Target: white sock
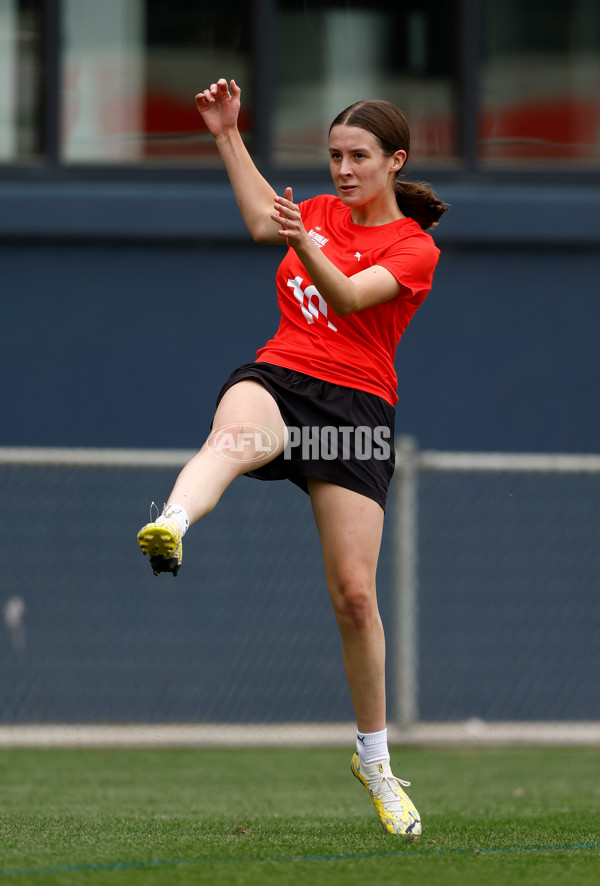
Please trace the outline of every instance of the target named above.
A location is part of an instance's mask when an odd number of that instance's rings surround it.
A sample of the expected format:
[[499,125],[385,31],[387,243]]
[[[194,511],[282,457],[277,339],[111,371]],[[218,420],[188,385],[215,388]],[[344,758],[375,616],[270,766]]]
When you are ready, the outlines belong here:
[[379,762],[389,761],[390,757],[388,749],[387,738],[387,728],[381,731],[373,733],[362,733],[357,730],[357,735],[356,746],[361,762],[367,765]]
[[181,530],[182,536],[184,535],[189,527],[189,519],[186,511],[182,506],[172,503],[171,503],[164,506],[162,514],[157,520],[156,523],[167,522],[175,522]]

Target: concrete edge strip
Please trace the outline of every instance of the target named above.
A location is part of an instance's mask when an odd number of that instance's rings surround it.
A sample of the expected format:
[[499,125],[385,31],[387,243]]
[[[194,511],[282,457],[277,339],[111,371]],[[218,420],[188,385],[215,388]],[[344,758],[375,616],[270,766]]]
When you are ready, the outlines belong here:
[[[304,747],[317,743],[331,747],[350,747],[354,744],[355,725],[351,723],[184,724],[7,724],[0,726],[0,748],[111,748],[156,749],[169,747],[190,748],[249,748]],[[416,723],[404,729],[389,726],[389,738],[391,746],[451,747],[570,746],[600,746],[600,722],[488,722],[474,719],[469,721],[438,723]]]

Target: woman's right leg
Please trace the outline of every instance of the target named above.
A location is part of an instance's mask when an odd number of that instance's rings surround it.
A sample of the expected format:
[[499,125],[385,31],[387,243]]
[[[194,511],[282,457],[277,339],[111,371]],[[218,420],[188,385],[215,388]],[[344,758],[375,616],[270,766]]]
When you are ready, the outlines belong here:
[[[260,382],[248,379],[235,383],[223,396],[215,414],[212,433],[196,456],[190,460],[180,473],[167,503],[181,505],[188,514],[190,525],[212,510],[229,484],[238,476],[269,462],[282,453],[287,441],[287,431],[276,402],[272,396]],[[224,441],[226,445],[220,448],[217,441]]]
[[212,510],[229,484],[238,476],[267,463],[282,453],[287,442],[287,430],[275,400],[260,382],[248,379],[235,383],[224,395],[215,414],[211,435],[196,456],[190,460],[180,473],[162,515],[157,520],[142,527],[137,537],[143,553],[148,555],[154,573],[169,572],[176,576],[182,560],[182,538],[188,526]]

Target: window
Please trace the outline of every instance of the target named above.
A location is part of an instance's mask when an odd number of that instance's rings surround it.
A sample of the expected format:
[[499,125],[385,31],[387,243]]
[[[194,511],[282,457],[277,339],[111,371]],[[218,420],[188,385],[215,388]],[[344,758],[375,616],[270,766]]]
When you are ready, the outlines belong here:
[[277,88],[273,148],[274,162],[278,165],[311,165],[323,163],[328,128],[332,120],[343,108],[360,99],[381,98],[391,101],[404,111],[412,130],[411,165],[421,162],[437,165],[457,164],[458,156],[458,94],[457,73],[459,65],[458,3],[451,0],[442,4],[413,0],[402,3],[377,0],[279,0],[277,27]]
[[189,177],[204,169],[209,179],[221,165],[216,148],[195,108],[194,94],[220,76],[234,77],[243,89],[241,131],[248,147],[267,177],[286,169],[321,175],[327,166],[327,131],[332,120],[344,107],[362,98],[380,97],[392,101],[406,113],[412,138],[409,174],[447,173],[449,177],[487,177],[491,173],[546,173],[576,176],[600,172],[600,0],[403,0],[229,0],[228,4],[168,0],[0,0],[0,176],[38,177]]
[[0,0],[0,162],[32,162],[40,159],[43,151],[42,84],[42,0]]
[[480,157],[487,166],[545,166],[552,164],[570,167],[600,165],[600,3],[596,0],[506,0],[502,3],[486,0],[484,62],[481,81],[482,101],[480,124]]
[[64,0],[64,53],[62,61],[63,102],[62,113],[62,158],[69,163],[190,163],[215,162],[216,150],[195,108],[194,95],[222,73],[245,84],[244,116],[241,122],[242,130],[250,137],[252,126],[250,47],[252,36],[252,3],[230,2],[223,4],[165,2],[156,0]]

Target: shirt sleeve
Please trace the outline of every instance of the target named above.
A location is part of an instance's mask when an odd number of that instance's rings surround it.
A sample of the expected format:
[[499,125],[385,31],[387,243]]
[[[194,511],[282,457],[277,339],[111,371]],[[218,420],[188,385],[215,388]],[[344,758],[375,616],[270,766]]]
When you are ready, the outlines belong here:
[[411,237],[401,241],[388,249],[384,255],[376,261],[376,265],[381,266],[390,271],[399,283],[401,288],[399,297],[417,304],[422,302],[431,288],[433,275],[440,253],[433,240],[428,234],[423,237]]

